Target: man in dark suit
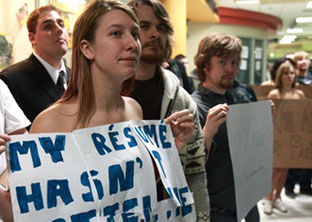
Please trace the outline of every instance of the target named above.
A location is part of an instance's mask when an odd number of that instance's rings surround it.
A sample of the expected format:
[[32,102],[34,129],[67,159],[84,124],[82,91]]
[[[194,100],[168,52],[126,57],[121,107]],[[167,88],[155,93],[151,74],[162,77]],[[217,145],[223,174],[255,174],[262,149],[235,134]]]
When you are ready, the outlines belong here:
[[48,5],[34,10],[30,15],[27,21],[28,36],[33,48],[33,54],[25,60],[11,66],[7,68],[0,73],[0,77],[8,86],[15,99],[29,120],[32,122],[39,113],[60,98],[67,86],[69,71],[62,59],[68,48],[68,34],[64,26],[64,22],[61,17],[58,11],[54,6]]

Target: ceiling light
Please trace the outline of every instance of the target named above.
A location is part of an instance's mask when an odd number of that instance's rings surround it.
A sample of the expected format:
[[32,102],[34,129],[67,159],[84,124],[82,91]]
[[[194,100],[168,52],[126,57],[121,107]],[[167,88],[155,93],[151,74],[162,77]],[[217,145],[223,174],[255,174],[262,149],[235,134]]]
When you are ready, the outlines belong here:
[[293,42],[290,40],[285,40],[281,39],[279,42],[279,44],[290,44]]
[[293,28],[291,29],[287,29],[287,33],[302,33],[303,31],[303,29],[301,28]]
[[237,0],[236,3],[237,4],[260,4],[260,1],[258,0]]
[[293,42],[297,37],[296,35],[287,35],[283,36],[283,38],[278,42],[281,44],[289,44]]
[[312,1],[309,1],[306,6],[306,8],[312,8]]
[[296,19],[296,23],[311,23],[312,21],[312,17],[297,17]]
[[293,40],[297,38],[297,36],[295,35],[284,35],[282,39],[288,39]]

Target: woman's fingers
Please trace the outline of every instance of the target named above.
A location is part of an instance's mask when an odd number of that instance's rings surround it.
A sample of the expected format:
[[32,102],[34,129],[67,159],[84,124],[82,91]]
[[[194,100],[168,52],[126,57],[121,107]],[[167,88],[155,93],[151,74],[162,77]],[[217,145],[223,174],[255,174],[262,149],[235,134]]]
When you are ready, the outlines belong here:
[[10,141],[10,137],[6,134],[0,134],[0,154],[6,150],[6,144]]

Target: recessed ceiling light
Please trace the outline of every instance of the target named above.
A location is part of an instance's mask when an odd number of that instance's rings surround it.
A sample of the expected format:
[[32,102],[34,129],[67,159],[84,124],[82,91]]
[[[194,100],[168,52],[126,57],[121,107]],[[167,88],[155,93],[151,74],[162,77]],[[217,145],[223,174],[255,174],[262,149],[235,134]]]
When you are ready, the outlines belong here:
[[279,44],[290,44],[294,41],[288,40],[283,40],[283,39],[279,41]]
[[237,4],[260,4],[260,1],[258,0],[237,0],[236,3]]
[[297,38],[297,36],[295,35],[285,35],[284,34],[283,39],[292,39],[293,40]]
[[291,29],[287,29],[287,33],[302,33],[303,31],[303,29],[301,28],[293,28]]
[[281,40],[278,42],[281,44],[289,44],[293,42],[297,37],[296,35],[286,35],[284,36],[283,36]]
[[296,23],[308,23],[312,22],[312,17],[297,17],[296,19]]

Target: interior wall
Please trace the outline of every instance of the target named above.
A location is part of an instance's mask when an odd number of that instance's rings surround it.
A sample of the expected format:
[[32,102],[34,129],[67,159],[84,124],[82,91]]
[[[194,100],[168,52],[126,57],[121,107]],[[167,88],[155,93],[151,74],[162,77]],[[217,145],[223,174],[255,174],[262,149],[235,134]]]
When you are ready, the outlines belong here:
[[28,12],[30,12],[34,9],[35,5],[35,0],[16,0],[12,1],[8,0],[0,0],[0,13],[1,17],[0,22],[0,34],[8,34],[12,35],[13,39],[13,63],[18,62],[26,58],[31,54],[32,50],[30,42],[28,40],[28,34],[27,29],[25,24],[21,26],[18,21],[16,14],[21,7],[26,3],[27,4]]
[[[28,8],[28,14],[34,10],[36,4],[43,5],[48,4],[49,0],[16,0],[12,1],[8,0],[0,0],[0,13],[1,17],[0,22],[0,33],[11,34],[13,37],[13,63],[18,62],[28,57],[32,52],[32,48],[30,43],[28,40],[28,34],[27,30],[26,25],[20,26],[16,16],[16,12],[26,3]],[[192,71],[195,67],[193,61],[199,43],[201,39],[211,32],[223,32],[242,37],[249,37],[254,38],[267,39],[267,32],[261,29],[253,28],[242,26],[237,26],[217,24],[201,23],[189,22],[188,25],[187,50],[186,54],[188,58],[189,62],[189,68],[188,72]],[[70,66],[71,62],[71,50],[69,50],[65,57],[69,66]],[[128,2],[128,0],[123,0],[124,4]],[[179,44],[178,42],[175,44]]]
[[263,29],[254,28],[243,26],[238,26],[219,24],[197,23],[193,22],[189,22],[189,32],[187,40],[187,56],[189,63],[189,68],[188,73],[190,73],[195,67],[194,62],[193,60],[198,48],[199,42],[210,33],[215,32],[221,32],[233,35],[235,36],[251,38],[263,39],[267,39],[267,31]]
[[[27,3],[28,15],[35,9],[36,4],[40,6],[49,4],[49,0],[12,0],[14,1],[8,0],[0,0],[0,13],[1,17],[0,22],[0,34],[10,34],[13,38],[13,64],[25,59],[31,55],[32,51],[32,47],[28,39],[28,33],[27,29],[26,24],[20,25],[18,20],[16,14],[21,7]],[[71,50],[70,48],[64,57],[67,62],[67,64],[70,68],[71,62]]]

